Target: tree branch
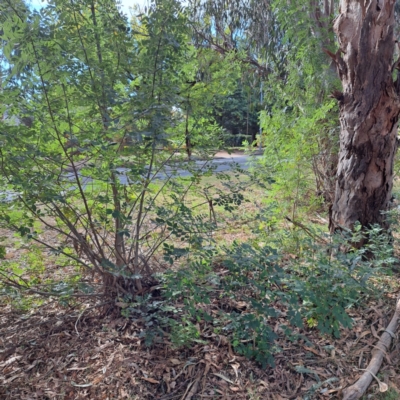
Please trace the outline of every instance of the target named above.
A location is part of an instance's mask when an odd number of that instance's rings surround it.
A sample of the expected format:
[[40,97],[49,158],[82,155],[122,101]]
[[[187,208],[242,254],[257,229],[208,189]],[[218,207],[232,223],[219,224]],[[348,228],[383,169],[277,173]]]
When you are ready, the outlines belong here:
[[343,391],[343,400],[355,400],[361,398],[371,383],[373,379],[378,372],[382,363],[384,356],[390,347],[392,339],[393,338],[398,327],[400,316],[400,298],[399,298],[396,305],[395,312],[392,319],[372,352],[372,358],[365,371],[361,377],[352,385]]

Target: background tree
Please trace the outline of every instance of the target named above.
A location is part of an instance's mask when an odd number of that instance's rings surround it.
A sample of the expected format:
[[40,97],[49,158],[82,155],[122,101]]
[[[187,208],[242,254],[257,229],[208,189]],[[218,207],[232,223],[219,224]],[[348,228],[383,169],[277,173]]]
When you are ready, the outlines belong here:
[[[327,54],[334,49],[334,35],[331,25],[335,10],[335,1],[317,2],[307,0],[285,3],[272,1],[257,3],[249,1],[241,1],[227,5],[223,2],[190,3],[193,8],[192,24],[200,45],[207,45],[221,54],[233,53],[242,66],[242,77],[252,76],[249,81],[263,82],[263,104],[260,108],[262,112],[262,131],[271,138],[285,137],[284,142],[268,150],[267,161],[274,171],[279,164],[279,159],[297,159],[300,153],[294,151],[300,138],[284,134],[285,126],[290,130],[293,122],[297,121],[299,125],[293,131],[301,132],[308,149],[303,154],[302,170],[307,169],[305,177],[310,185],[309,174],[314,175],[314,192],[323,199],[328,206],[332,204],[336,172],[338,145],[337,116],[334,111],[325,112],[335,104],[328,97],[331,92],[339,86],[334,66]],[[275,120],[268,128],[266,115]],[[292,171],[293,164],[287,163],[286,167]],[[322,113],[318,111],[321,106],[326,110]],[[262,33],[259,28],[261,23],[264,27]],[[315,130],[310,131],[310,122]],[[283,175],[292,174],[287,170]]]
[[257,133],[259,135],[259,113],[262,106],[260,98],[261,83],[257,80],[252,84],[249,82],[252,77],[247,78],[245,75],[237,82],[234,92],[224,96],[219,95],[215,96],[214,105],[213,107],[216,120],[227,132],[230,136],[226,138],[225,143],[234,146],[240,146],[246,141],[250,143],[255,142]]
[[240,75],[240,64],[232,57],[224,57],[208,48],[197,48],[192,44],[182,59],[182,68],[180,73],[181,83],[179,90],[179,100],[176,105],[175,113],[179,117],[176,124],[171,130],[171,140],[177,147],[184,137],[187,155],[190,159],[193,149],[201,156],[205,156],[212,150],[216,151],[224,143],[226,135],[223,134],[223,126],[218,124],[215,111],[215,99],[221,96],[228,95],[234,91],[236,81]]

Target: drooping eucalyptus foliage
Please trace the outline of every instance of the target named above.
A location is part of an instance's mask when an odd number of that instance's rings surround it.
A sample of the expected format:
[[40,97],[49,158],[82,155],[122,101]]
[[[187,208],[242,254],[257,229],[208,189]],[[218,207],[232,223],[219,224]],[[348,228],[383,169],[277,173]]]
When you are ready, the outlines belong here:
[[267,0],[262,1],[242,0],[228,1],[224,0],[210,1],[190,0],[189,5],[191,12],[191,22],[197,46],[209,46],[219,53],[224,54],[231,51],[237,53],[239,59],[246,64],[256,67],[258,72],[265,75],[272,70],[271,62],[277,67],[284,61],[284,55],[280,50],[283,33],[276,21],[276,16],[271,7],[271,2]]
[[222,0],[215,2],[191,2],[194,15],[191,19],[198,45],[207,46],[222,54],[234,54],[242,64],[242,76],[247,76],[249,81],[256,81],[254,92],[262,99],[260,120],[264,142],[269,144],[265,149],[265,163],[267,174],[273,174],[275,182],[272,189],[271,198],[283,194],[287,201],[282,209],[284,213],[298,209],[297,198],[315,205],[312,199],[322,198],[328,206],[333,200],[338,148],[338,123],[336,103],[329,95],[339,86],[336,71],[329,55],[336,48],[332,26],[337,4],[333,1],[320,2],[307,0],[293,2],[269,1],[259,2],[247,1],[227,2]]

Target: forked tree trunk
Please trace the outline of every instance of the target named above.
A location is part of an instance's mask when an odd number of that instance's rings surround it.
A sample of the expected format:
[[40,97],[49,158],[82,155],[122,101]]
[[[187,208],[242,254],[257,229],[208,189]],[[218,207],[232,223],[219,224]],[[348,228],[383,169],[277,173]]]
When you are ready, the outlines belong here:
[[392,191],[394,159],[397,147],[397,125],[400,106],[397,84],[392,77],[394,48],[395,44],[393,35],[394,25],[394,12],[395,0],[341,0],[339,15],[334,24],[334,29],[338,37],[340,48],[334,57],[343,88],[343,93],[333,93],[339,101],[341,130],[340,137],[340,146],[335,197],[330,216],[331,231],[344,228],[352,229],[357,220],[365,227],[375,223],[386,226],[385,219],[381,212],[388,209]]

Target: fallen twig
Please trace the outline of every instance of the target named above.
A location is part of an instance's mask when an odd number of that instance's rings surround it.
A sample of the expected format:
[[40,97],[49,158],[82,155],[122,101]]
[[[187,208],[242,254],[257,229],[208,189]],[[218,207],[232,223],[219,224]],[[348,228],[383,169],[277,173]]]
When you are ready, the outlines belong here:
[[378,372],[382,363],[384,355],[389,348],[392,340],[395,336],[395,331],[397,330],[400,317],[400,298],[399,298],[396,305],[395,312],[392,319],[372,352],[372,358],[365,371],[361,377],[352,385],[343,391],[343,400],[355,400],[361,398]]

